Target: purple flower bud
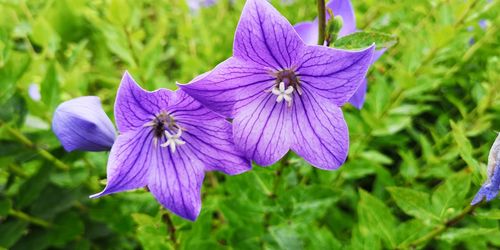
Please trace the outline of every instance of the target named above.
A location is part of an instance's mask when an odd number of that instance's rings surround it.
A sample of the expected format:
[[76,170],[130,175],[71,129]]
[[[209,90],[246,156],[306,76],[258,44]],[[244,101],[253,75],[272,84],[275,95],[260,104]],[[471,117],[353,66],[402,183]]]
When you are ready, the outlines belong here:
[[470,205],[475,205],[482,201],[486,197],[486,201],[490,201],[495,198],[500,190],[500,132],[490,150],[488,161],[488,178],[486,182],[482,186],[476,195]]
[[[354,10],[350,1],[351,0],[332,0],[325,6],[333,11],[334,18],[340,18],[342,22],[341,28],[338,32],[338,38],[349,35],[357,31],[356,26],[356,20],[354,14]],[[306,44],[315,45],[318,39],[318,19],[312,21],[297,23],[294,27],[301,38]],[[367,81],[365,77],[361,83],[360,87],[353,95],[349,101],[352,105],[359,109],[361,109],[364,104],[367,90]],[[372,60],[372,64],[384,53],[386,49],[376,50]],[[327,22],[332,18],[327,11]]]
[[34,83],[29,84],[28,93],[31,99],[35,101],[40,101],[41,99],[40,89],[38,84]]
[[52,123],[52,128],[55,134],[62,144],[66,151],[80,150],[85,151],[106,151],[110,149],[114,142],[116,136],[114,126],[102,108],[99,97],[94,96],[85,96],[70,100],[60,104],[55,111]]

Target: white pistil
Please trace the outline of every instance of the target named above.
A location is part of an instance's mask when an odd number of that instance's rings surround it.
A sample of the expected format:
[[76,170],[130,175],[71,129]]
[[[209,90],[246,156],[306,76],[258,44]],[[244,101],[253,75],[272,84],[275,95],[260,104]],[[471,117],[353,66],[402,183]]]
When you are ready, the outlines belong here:
[[178,129],[177,133],[173,135],[169,133],[169,132],[165,130],[164,132],[166,136],[167,140],[167,141],[159,146],[164,147],[170,147],[171,152],[174,153],[176,150],[177,145],[183,145],[186,143],[180,139],[182,133],[182,129]]
[[287,102],[289,107],[291,106],[292,102],[292,94],[294,90],[295,89],[291,86],[287,86],[289,87],[285,89],[285,83],[280,81],[279,86],[272,87],[274,88],[271,91],[273,94],[277,96],[276,102],[280,103],[281,102],[284,100]]

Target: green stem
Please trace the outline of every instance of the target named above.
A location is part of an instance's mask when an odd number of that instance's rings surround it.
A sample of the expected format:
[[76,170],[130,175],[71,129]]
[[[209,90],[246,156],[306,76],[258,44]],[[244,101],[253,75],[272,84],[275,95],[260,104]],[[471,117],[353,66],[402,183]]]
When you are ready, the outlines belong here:
[[41,219],[33,217],[21,211],[14,210],[10,210],[12,211],[9,211],[9,215],[13,216],[17,218],[28,222],[45,228],[49,228],[52,226],[51,223]]
[[408,248],[413,249],[433,239],[442,233],[447,229],[451,227],[463,219],[467,214],[472,213],[477,206],[482,203],[480,203],[473,206],[468,205],[461,213],[450,219],[443,224],[437,226],[437,227],[427,234],[407,244],[404,244],[398,247],[398,249],[406,249]]
[[167,229],[171,243],[172,241],[175,250],[179,248],[176,236],[176,230],[175,226],[172,221],[170,217],[169,212],[165,210],[163,213],[162,218],[164,221],[167,227]]
[[[43,149],[37,147],[34,143],[18,130],[14,129],[7,125],[5,125],[5,129],[14,137],[27,147],[33,149],[40,155],[48,161],[54,164],[54,166],[61,170],[65,171],[69,170],[69,166],[59,160],[49,152]],[[0,120],[0,125],[2,125],[2,123]]]
[[323,45],[325,40],[326,18],[325,15],[326,14],[325,5],[325,1],[323,0],[317,0],[318,18],[318,45]]
[[[288,152],[280,161],[278,169],[276,171],[276,176],[273,183],[272,189],[268,194],[268,195],[271,200],[275,200],[277,197],[277,191],[280,183],[282,179],[283,171],[284,169],[290,165],[290,160],[289,162],[291,152]],[[268,227],[270,223],[269,223],[271,215],[268,211],[264,215],[264,227]]]
[[273,198],[277,197],[276,196],[277,190],[279,186],[280,181],[281,182],[283,170],[290,165],[290,160],[289,162],[290,156],[290,152],[288,152],[280,161],[279,167],[278,168],[276,172],[276,177],[274,180],[273,186],[270,195]]

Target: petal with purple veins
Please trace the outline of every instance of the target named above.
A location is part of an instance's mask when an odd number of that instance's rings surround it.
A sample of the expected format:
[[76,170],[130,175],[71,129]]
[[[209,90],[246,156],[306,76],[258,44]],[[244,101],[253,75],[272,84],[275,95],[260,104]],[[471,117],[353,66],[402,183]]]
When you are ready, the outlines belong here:
[[179,87],[207,107],[216,112],[221,114],[226,117],[233,117],[235,112],[234,108],[236,103],[240,103],[240,106],[253,100],[264,93],[265,90],[270,90],[274,83],[274,79],[266,69],[257,64],[250,62],[246,62],[236,58],[232,57],[217,66],[217,67],[203,76],[195,78],[190,84],[184,85],[179,85]]
[[[349,100],[349,101],[352,105],[358,109],[360,109],[364,106],[367,90],[367,80],[365,77],[357,90]],[[372,64],[379,59],[386,50],[384,47],[383,49],[377,50],[374,53],[372,60]]]
[[147,185],[148,177],[152,165],[156,160],[156,152],[161,148],[154,144],[152,131],[148,129],[141,129],[119,135],[111,150],[107,166],[107,184],[105,189],[101,192],[90,197],[95,198],[109,194],[143,187]]
[[321,46],[308,46],[305,50],[303,54],[302,60],[297,69],[298,74],[303,88],[309,89],[315,93],[330,100],[338,106],[341,106],[350,99],[352,95],[356,92],[365,76],[370,65],[374,50],[374,45],[368,48],[360,51],[351,51],[329,48]]
[[235,149],[233,142],[231,125],[227,120],[204,107],[185,93],[181,91],[177,91],[176,102],[168,108],[177,121],[177,123],[183,130],[182,138],[188,143],[182,146],[190,149],[203,163],[207,171],[221,171],[227,174],[233,175],[242,173],[251,169],[251,165],[249,160],[245,159],[241,153]]
[[245,5],[236,31],[233,52],[233,56],[243,59],[273,70],[278,70],[292,67],[294,62],[298,59],[299,51],[304,45],[304,44],[289,22],[275,9],[266,0],[248,0]]
[[318,24],[317,20],[313,21],[310,21],[297,23],[294,27],[296,31],[302,39],[304,43],[311,45],[314,45],[318,43]]
[[61,104],[57,107],[52,120],[52,128],[55,134],[58,138],[66,151],[80,150],[87,151],[106,151],[110,149],[116,137],[114,126],[102,108],[99,97],[93,96],[84,96],[67,101]]
[[348,151],[349,142],[347,126],[343,117],[341,109],[326,99],[318,96],[304,88],[303,94],[294,100],[294,106],[292,114],[293,134],[293,142],[290,148],[308,162],[314,166],[321,169],[330,170],[336,169],[342,165],[346,159]]
[[291,116],[290,109],[285,102],[277,103],[275,95],[268,94],[260,97],[253,102],[242,108],[233,121],[233,131],[234,139],[237,149],[245,153],[248,158],[252,159],[258,164],[262,166],[267,166],[276,162],[288,152],[291,144]]
[[151,171],[148,181],[148,187],[156,199],[165,207],[174,213],[184,218],[194,221],[199,215],[201,207],[201,188],[204,176],[203,163],[196,158],[195,154],[185,147],[180,147],[174,154],[169,150],[163,149],[152,152],[154,154]]
[[130,75],[128,72],[125,72],[121,81],[118,91],[115,103],[115,118],[118,129],[121,133],[123,133],[143,127],[146,123],[150,122],[158,112],[162,111],[169,103],[169,99],[171,92],[170,90],[162,89],[153,92],[147,91],[141,88]]

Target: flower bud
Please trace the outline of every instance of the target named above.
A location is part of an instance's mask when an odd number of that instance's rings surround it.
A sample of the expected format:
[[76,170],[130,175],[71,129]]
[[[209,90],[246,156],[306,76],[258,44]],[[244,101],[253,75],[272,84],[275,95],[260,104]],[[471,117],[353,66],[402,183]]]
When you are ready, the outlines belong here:
[[66,151],[80,150],[85,151],[106,151],[110,149],[114,142],[116,135],[114,126],[102,108],[99,97],[94,96],[79,97],[62,103],[56,109],[52,122],[52,129]]

